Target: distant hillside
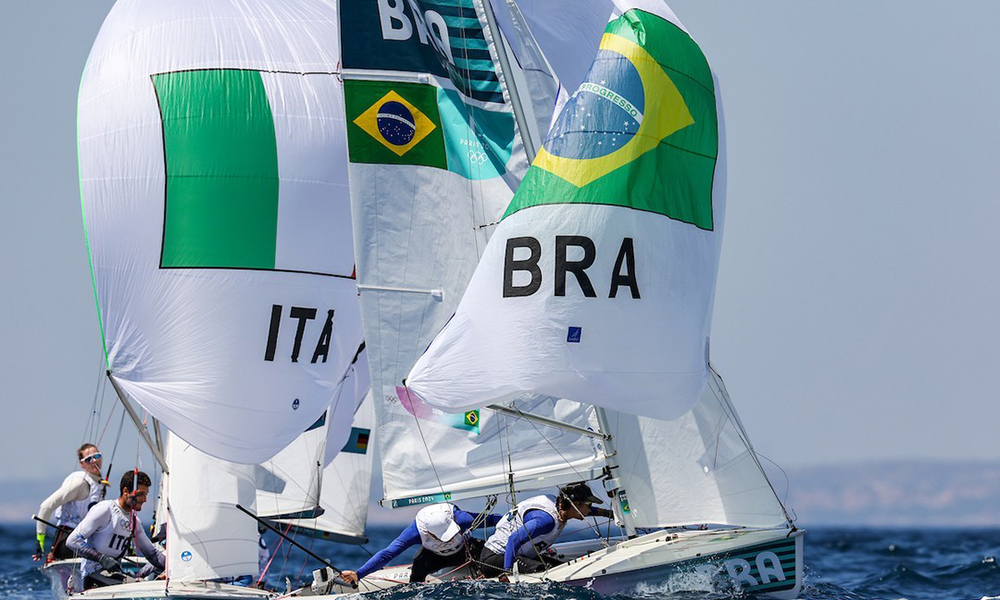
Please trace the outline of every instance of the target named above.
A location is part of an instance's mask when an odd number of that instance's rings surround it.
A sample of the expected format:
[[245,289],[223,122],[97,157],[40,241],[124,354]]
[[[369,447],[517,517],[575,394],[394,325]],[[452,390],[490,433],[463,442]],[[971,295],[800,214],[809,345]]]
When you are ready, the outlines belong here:
[[[787,505],[793,509],[801,525],[860,525],[894,527],[915,526],[1000,526],[1000,463],[972,462],[946,462],[909,460],[901,461],[814,466],[786,469],[790,480]],[[779,475],[772,478],[780,494],[784,492],[784,478]]]
[[[902,527],[920,526],[983,527],[1000,527],[1000,463],[972,462],[946,462],[910,460],[900,461],[811,466],[785,469],[789,479],[787,504],[797,515],[799,524],[806,527],[817,525]],[[58,486],[65,473],[55,478],[40,480],[0,482],[0,522],[28,522],[42,500]],[[373,523],[399,523],[408,521],[416,510],[390,510],[373,505],[379,493],[373,489],[373,504],[370,516]],[[780,496],[785,493],[785,477],[779,472],[770,474]]]

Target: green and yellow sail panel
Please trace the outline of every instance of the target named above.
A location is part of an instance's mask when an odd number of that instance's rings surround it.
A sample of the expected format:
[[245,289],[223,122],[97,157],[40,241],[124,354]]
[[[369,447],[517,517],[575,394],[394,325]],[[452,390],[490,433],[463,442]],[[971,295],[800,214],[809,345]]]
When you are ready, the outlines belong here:
[[511,401],[525,394],[542,394],[662,419],[679,417],[699,400],[709,374],[708,340],[721,241],[720,218],[724,207],[724,174],[718,171],[721,147],[714,77],[701,50],[664,4],[644,2],[645,10],[627,9],[608,24],[587,77],[558,117],[494,233],[455,314],[405,378],[411,394],[432,407],[458,414],[481,406]]
[[[162,121],[165,189],[161,268],[201,268],[254,269],[311,273],[350,278],[354,271],[347,178],[332,184],[323,170],[344,170],[338,148],[316,146],[299,125],[309,112],[317,110],[332,123],[342,116],[322,114],[330,109],[311,102],[306,92],[340,94],[333,74],[268,73],[243,69],[209,69],[162,73],[151,76]],[[295,80],[303,77],[310,81],[306,87]],[[305,159],[304,150],[318,154]],[[316,127],[327,127],[319,117]]]
[[710,231],[714,228],[712,191],[719,146],[719,138],[714,81],[708,63],[698,46],[679,25],[641,10],[631,10],[608,25],[586,81],[578,89],[551,130],[506,215],[540,204],[583,203],[624,206],[655,213]]

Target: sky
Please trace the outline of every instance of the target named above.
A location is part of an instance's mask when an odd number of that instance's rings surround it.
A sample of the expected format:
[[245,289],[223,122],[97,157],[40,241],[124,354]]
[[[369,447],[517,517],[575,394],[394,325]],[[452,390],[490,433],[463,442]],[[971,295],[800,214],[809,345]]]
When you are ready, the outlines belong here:
[[[994,429],[1000,418],[991,372],[1000,358],[996,229],[1000,221],[1000,77],[998,73],[1000,4],[987,1],[763,2],[685,0],[670,3],[717,71],[725,109],[729,163],[728,202],[712,332],[711,353],[758,452],[784,466],[908,458],[976,460],[1000,460]],[[0,111],[7,116],[0,137],[0,257],[0,375],[5,421],[0,481],[60,478],[75,467],[74,450],[87,435],[84,428],[104,367],[80,211],[75,138],[76,92],[89,49],[112,2],[108,0],[35,0],[8,4],[0,21],[0,46],[4,54]],[[135,435],[127,432],[121,445],[135,449]]]

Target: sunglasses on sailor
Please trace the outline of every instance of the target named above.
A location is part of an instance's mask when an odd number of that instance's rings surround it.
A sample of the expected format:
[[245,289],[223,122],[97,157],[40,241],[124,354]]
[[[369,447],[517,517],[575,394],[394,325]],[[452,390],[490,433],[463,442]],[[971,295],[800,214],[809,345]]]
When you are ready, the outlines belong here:
[[102,458],[102,453],[96,453],[94,454],[83,458],[81,462],[90,463],[94,463]]

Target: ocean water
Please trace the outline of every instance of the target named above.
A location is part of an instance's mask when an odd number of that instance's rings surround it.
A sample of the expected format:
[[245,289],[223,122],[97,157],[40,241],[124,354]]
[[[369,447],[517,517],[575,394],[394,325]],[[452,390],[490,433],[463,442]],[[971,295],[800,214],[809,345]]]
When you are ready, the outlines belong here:
[[[805,550],[805,579],[801,598],[849,600],[901,599],[916,600],[1000,600],[1000,571],[996,559],[1000,554],[1000,529],[880,529],[808,528]],[[600,600],[604,597],[591,591],[557,585],[541,586],[508,586],[492,583],[471,582],[432,586],[410,585],[366,596],[374,600],[443,600],[471,596],[491,600]],[[39,573],[30,556],[35,543],[32,525],[0,525],[0,599],[49,600],[52,596],[47,579]],[[269,546],[276,551],[267,579],[269,586],[284,591],[286,580],[307,582],[318,563],[299,551],[268,536]],[[615,600],[680,600],[733,598],[732,594],[706,589],[696,581],[685,587],[681,581],[648,584],[639,589],[611,597]],[[312,550],[342,569],[355,569],[370,556],[364,548],[313,541]],[[382,526],[372,529],[367,551],[375,552],[396,537],[400,528]],[[413,549],[394,562],[407,563]]]

